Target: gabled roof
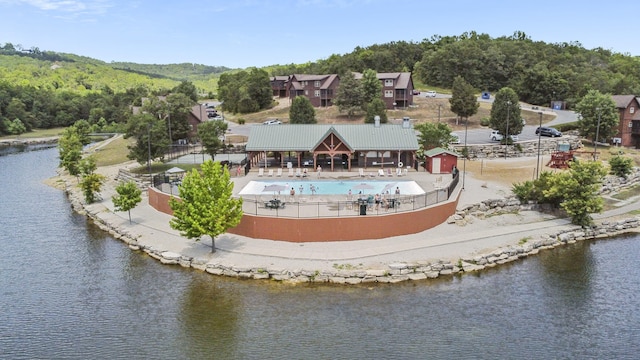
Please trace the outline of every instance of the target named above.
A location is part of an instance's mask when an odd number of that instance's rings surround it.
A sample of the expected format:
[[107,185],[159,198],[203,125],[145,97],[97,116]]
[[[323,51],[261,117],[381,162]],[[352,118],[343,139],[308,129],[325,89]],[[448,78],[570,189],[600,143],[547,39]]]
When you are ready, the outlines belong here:
[[456,153],[443,148],[437,147],[424,152],[427,157],[433,157],[442,154],[447,154],[452,155],[457,157],[460,156]]
[[382,151],[403,150],[416,151],[419,147],[416,134],[414,128],[393,124],[381,124],[378,128],[373,124],[310,124],[306,125],[298,124],[286,124],[282,125],[256,125],[252,127],[246,147],[246,151],[311,151],[333,131],[352,151]]
[[298,90],[303,88],[301,82],[306,81],[308,82],[313,81],[321,81],[320,89],[326,89],[330,87],[338,78],[337,74],[316,75],[308,74],[295,74],[290,77],[289,83],[293,89]]
[[636,97],[635,95],[613,95],[612,98],[615,103],[617,109],[626,109],[629,105]]
[[[412,83],[411,76],[411,72],[395,72],[393,73],[377,73],[376,75],[379,80],[394,79],[395,89],[405,89],[409,88],[409,84]],[[362,79],[363,74],[361,73],[354,72],[354,77],[358,80]]]
[[343,143],[351,150],[353,151],[354,149],[350,147],[347,141],[337,132],[333,126],[331,126],[327,131],[317,142],[313,147],[314,149],[318,147],[326,138],[330,136],[330,134],[333,134]]

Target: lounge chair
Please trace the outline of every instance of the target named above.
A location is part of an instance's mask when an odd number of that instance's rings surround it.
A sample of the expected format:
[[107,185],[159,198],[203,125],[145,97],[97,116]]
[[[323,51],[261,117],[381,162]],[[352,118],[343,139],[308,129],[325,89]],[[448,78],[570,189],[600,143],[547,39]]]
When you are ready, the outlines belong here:
[[385,175],[384,171],[383,169],[379,169],[378,172],[378,176],[380,176],[384,177]]
[[260,177],[264,176],[264,168],[259,168],[258,172],[258,176]]
[[402,172],[403,169],[402,168],[397,168],[396,173],[396,174],[398,177],[402,176],[403,173]]
[[301,168],[297,168],[295,174],[296,177],[301,177],[302,175]]
[[294,172],[293,168],[289,168],[288,171],[288,175],[289,177],[293,177],[294,176]]
[[276,174],[277,177],[281,177],[282,175],[282,168],[278,168]]
[[392,177],[393,175],[391,168],[387,168],[387,171],[386,176],[388,177]]
[[363,168],[359,168],[359,176],[361,177],[365,177],[365,173]]
[[268,171],[268,175],[269,177],[273,177],[274,173],[273,169],[269,169]]

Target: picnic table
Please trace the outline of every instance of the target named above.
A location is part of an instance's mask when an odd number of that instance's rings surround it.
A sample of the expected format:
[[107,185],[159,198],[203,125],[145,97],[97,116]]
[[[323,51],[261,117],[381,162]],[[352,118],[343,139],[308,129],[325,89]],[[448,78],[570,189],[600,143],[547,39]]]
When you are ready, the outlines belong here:
[[283,202],[277,199],[273,199],[264,203],[265,207],[266,208],[275,209],[284,208],[285,206],[285,202]]

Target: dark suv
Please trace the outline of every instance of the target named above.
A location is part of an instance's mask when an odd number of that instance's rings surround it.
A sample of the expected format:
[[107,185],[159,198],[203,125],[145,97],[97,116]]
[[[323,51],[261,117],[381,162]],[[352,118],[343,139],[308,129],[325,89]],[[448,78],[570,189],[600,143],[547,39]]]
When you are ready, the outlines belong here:
[[563,136],[561,132],[554,128],[548,127],[538,127],[535,132],[536,135],[540,134],[542,136],[559,137]]

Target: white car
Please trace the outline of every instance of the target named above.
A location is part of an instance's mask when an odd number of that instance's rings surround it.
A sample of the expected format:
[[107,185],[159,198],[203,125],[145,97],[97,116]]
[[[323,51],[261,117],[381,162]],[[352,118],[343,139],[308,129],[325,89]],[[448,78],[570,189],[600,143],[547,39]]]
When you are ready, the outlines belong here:
[[437,94],[436,91],[430,91],[426,92],[426,97],[436,97]]
[[451,142],[451,144],[460,144],[461,142],[459,135],[455,133],[451,133],[450,136],[454,139]]
[[264,125],[278,125],[283,123],[280,120],[276,119],[271,119],[263,122]]
[[[490,140],[495,141],[502,141],[504,135],[497,130],[492,130],[490,137]],[[517,135],[510,135],[512,141],[515,142],[519,139]]]

